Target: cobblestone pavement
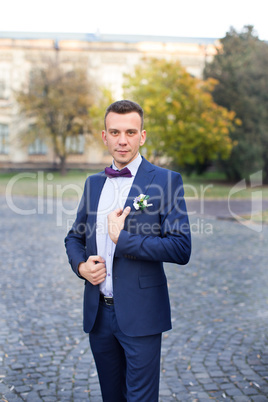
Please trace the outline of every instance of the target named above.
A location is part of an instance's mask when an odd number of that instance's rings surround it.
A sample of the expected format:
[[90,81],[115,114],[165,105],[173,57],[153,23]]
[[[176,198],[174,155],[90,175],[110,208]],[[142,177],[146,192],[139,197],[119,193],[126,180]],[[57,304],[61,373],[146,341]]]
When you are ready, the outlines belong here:
[[[264,226],[261,232],[256,232],[238,223],[197,216],[192,216],[193,250],[191,261],[185,268],[171,264],[166,265],[172,308],[173,330],[165,333],[163,337],[160,397],[160,401],[268,401],[268,291],[267,250],[268,226]],[[0,200],[1,229],[0,234],[0,268],[1,272],[0,299],[0,401],[67,401],[71,402],[92,401],[101,401],[97,375],[88,343],[88,336],[82,332],[82,304],[83,282],[73,274],[67,262],[63,241],[71,215],[62,217],[61,210],[70,210],[72,203],[46,202],[37,204],[36,199],[16,198],[11,211],[2,196]],[[32,215],[20,215],[27,209]]]
[[247,199],[230,199],[230,201],[226,200],[211,200],[193,199],[189,199],[187,202],[188,212],[193,215],[210,217],[222,219],[233,219],[238,216],[249,215],[256,213],[263,210],[268,210],[268,199],[259,200],[255,200],[252,212],[252,201]]

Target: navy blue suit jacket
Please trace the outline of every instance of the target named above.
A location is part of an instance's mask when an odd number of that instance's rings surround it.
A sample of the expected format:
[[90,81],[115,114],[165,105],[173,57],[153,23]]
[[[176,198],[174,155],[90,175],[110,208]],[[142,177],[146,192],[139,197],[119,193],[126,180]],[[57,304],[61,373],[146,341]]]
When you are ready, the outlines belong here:
[[[166,276],[163,267],[163,262],[171,262],[184,265],[189,261],[191,250],[191,240],[189,223],[185,204],[182,180],[180,174],[153,165],[143,158],[124,207],[131,206],[131,211],[125,222],[125,228],[121,231],[115,251],[113,265],[113,280],[114,306],[119,326],[122,332],[129,336],[144,336],[160,333],[171,328],[170,308]],[[99,198],[107,176],[102,172],[87,178],[82,198],[78,210],[76,219],[65,240],[66,249],[71,267],[79,277],[78,265],[92,255],[97,255],[96,236],[96,218]],[[94,326],[99,304],[99,286],[94,286],[89,282],[85,280],[84,305],[84,332],[90,332]],[[149,195],[148,203],[154,204],[143,210],[134,210],[133,201],[140,194]]]

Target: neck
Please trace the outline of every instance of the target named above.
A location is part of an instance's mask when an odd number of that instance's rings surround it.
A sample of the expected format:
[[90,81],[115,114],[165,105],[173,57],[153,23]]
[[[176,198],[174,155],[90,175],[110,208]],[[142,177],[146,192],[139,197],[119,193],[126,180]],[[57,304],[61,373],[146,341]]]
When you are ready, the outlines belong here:
[[125,167],[127,166],[136,159],[137,159],[138,155],[139,157],[139,151],[134,158],[132,160],[125,164],[121,164],[117,162],[114,160],[113,159],[113,163],[117,169],[121,170]]

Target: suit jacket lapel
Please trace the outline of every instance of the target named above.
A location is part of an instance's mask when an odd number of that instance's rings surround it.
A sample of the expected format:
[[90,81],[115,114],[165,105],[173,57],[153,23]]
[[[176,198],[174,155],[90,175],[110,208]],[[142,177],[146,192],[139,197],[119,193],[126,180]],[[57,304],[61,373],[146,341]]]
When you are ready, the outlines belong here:
[[91,234],[92,248],[94,253],[97,254],[96,234],[97,214],[98,205],[101,193],[102,190],[106,179],[106,176],[104,172],[100,172],[99,174],[93,177],[90,181],[90,189],[89,204],[90,202],[89,208],[88,221],[91,232]]
[[[134,180],[128,196],[126,201],[124,207],[129,206],[131,207],[131,211],[127,219],[131,217],[136,211],[133,205],[134,200],[140,193],[146,194],[151,183],[155,175],[155,170],[153,165],[143,158]],[[104,172],[100,172],[99,174],[93,177],[90,181],[90,195],[89,200],[90,200],[88,220],[90,227],[94,232],[91,232],[92,249],[95,254],[97,254],[96,233],[96,223],[98,205],[102,189],[105,183],[106,177]]]
[[143,159],[135,177],[127,199],[125,203],[124,207],[129,206],[131,207],[131,211],[129,215],[129,217],[136,211],[133,205],[134,198],[141,194],[146,194],[151,183],[155,175],[155,170],[153,165],[149,163],[146,159],[143,158]]

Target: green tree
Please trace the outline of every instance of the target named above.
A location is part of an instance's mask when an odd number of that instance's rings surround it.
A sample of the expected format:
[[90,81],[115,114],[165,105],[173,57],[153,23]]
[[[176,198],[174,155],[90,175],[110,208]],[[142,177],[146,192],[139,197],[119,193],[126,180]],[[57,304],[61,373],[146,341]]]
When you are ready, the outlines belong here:
[[246,26],[240,34],[232,28],[221,41],[221,44],[213,61],[205,66],[204,75],[205,78],[211,77],[217,80],[218,82],[214,89],[213,94],[214,101],[230,110],[235,110],[237,117],[243,122],[231,134],[231,138],[236,144],[233,148],[229,159],[221,163],[229,179],[238,180],[249,176],[252,172],[263,169],[266,182],[268,182],[268,156],[267,152],[268,144],[268,52],[268,44],[258,39],[255,34],[252,26]]
[[52,144],[55,156],[58,158],[61,172],[63,175],[66,170],[66,160],[68,156],[72,151],[70,144],[81,136],[89,132],[91,125],[91,121],[89,111],[94,101],[94,95],[96,91],[96,87],[88,78],[86,69],[81,66],[75,69],[67,70],[57,62],[45,61],[42,66],[31,71],[29,82],[25,88],[16,94],[16,98],[19,105],[22,116],[27,117],[29,122],[34,123],[34,130],[22,133],[23,144],[30,144],[33,140],[33,133],[38,130],[38,137],[47,143]]
[[220,155],[224,158],[228,157],[232,148],[232,142],[229,136],[230,129],[232,130],[235,117],[234,113],[214,103],[210,93],[214,87],[215,83],[212,79],[205,82],[193,77],[183,68],[179,62],[172,62],[156,59],[150,59],[137,66],[133,74],[125,76],[125,97],[135,100],[143,106],[145,114],[145,127],[148,133],[146,144],[148,155],[153,159],[164,158],[174,166],[184,167],[187,172],[195,170],[201,173]]
[[100,92],[95,102],[92,106],[90,110],[90,114],[92,123],[92,133],[102,146],[104,146],[101,135],[100,134],[104,128],[104,117],[108,106],[115,101],[110,90],[104,87],[102,88],[101,88]]

